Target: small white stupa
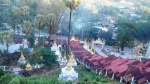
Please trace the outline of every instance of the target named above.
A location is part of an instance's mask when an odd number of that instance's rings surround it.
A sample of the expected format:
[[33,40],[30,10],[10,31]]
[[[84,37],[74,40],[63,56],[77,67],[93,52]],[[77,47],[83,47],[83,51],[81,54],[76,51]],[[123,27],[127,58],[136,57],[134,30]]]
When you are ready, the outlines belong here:
[[55,56],[56,54],[58,56],[60,52],[59,48],[57,47],[55,52]]
[[57,56],[57,61],[60,62],[62,61],[62,56],[59,50]]
[[62,68],[61,70],[61,74],[59,76],[59,80],[68,81],[73,81],[78,80],[78,73],[76,73],[76,72],[72,66],[70,60],[69,60],[66,67]]
[[72,66],[77,66],[77,63],[73,56],[73,54],[70,54],[69,59]]
[[21,51],[21,55],[18,61],[19,64],[25,64],[26,62],[25,58],[22,52]]
[[58,47],[55,41],[53,45],[51,48],[52,51],[54,51],[58,50]]

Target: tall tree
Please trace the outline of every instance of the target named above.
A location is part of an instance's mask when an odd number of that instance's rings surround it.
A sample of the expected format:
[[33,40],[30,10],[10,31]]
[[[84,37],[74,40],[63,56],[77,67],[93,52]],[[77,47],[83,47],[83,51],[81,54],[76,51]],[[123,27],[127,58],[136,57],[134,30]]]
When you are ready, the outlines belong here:
[[28,6],[25,6],[21,7],[21,9],[22,21],[27,20],[27,16],[29,15],[29,7]]
[[70,37],[71,23],[71,19],[72,11],[80,4],[80,0],[63,0],[67,8],[68,7],[70,9],[70,13],[69,24],[69,28],[68,39],[68,43],[70,46],[69,40],[70,42]]
[[54,14],[50,14],[46,15],[46,25],[49,29],[49,32],[50,36],[49,37],[51,41],[51,35],[56,33],[57,28],[56,25],[57,24],[56,17]]
[[24,33],[28,36],[31,34],[33,29],[32,30],[32,25],[30,21],[24,21],[23,24],[23,33]]
[[5,30],[0,32],[0,36],[1,38],[0,39],[2,39],[2,41],[5,45],[6,43],[6,48],[7,48],[5,53],[7,57],[7,63],[9,63],[10,62],[8,53],[9,51],[8,52],[9,44],[13,42],[13,36],[12,32],[8,31],[10,30]]
[[134,47],[134,39],[132,35],[133,32],[138,32],[139,34],[139,31],[137,27],[133,24],[131,23],[126,22],[122,23],[119,23],[117,24],[118,28],[118,33],[116,41],[117,41],[118,46],[120,46],[122,52],[124,49],[124,47],[130,47],[130,48]]
[[39,36],[40,38],[40,34],[41,30],[45,27],[45,19],[43,15],[38,14],[35,18],[34,21],[34,25],[39,31]]

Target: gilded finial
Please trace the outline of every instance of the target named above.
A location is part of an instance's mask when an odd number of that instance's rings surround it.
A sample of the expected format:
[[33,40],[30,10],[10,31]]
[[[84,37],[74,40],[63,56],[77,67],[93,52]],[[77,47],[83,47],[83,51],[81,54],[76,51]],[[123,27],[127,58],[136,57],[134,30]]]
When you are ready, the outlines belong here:
[[25,70],[30,71],[32,70],[32,68],[29,62],[28,62],[26,66]]
[[71,66],[70,59],[67,64],[66,70],[71,70],[72,68],[72,64]]
[[75,61],[73,55],[71,55],[69,56],[69,60],[71,63],[75,63]]
[[25,58],[22,52],[21,53],[20,60],[25,60]]

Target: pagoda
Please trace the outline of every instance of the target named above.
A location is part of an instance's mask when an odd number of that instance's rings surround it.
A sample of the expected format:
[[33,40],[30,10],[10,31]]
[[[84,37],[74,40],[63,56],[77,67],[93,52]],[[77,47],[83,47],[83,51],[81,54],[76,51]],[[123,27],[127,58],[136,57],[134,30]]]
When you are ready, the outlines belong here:
[[28,62],[25,69],[27,71],[31,71],[32,69],[32,67],[29,62]]
[[57,61],[60,62],[62,60],[62,56],[60,51],[59,50],[57,54],[55,52],[55,55],[57,55]]
[[78,79],[78,73],[76,73],[76,72],[72,66],[70,58],[66,66],[67,67],[62,68],[61,70],[61,74],[59,76],[59,80],[68,81],[74,81]]
[[75,60],[72,53],[71,55],[70,53],[69,59],[72,66],[77,66],[77,62]]
[[19,64],[25,64],[26,62],[25,58],[22,52],[21,51],[21,55],[18,61]]
[[58,50],[58,47],[55,41],[53,45],[51,48],[52,51],[54,51]]

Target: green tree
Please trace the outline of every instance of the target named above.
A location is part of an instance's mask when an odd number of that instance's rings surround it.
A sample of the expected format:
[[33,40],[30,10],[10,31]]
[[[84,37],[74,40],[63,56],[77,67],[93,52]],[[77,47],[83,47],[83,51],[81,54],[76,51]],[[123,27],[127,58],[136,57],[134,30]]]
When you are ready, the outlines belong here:
[[[48,67],[52,67],[52,66],[57,64],[56,60],[57,56],[55,55],[53,51],[50,50],[50,48],[46,47],[44,48],[43,48],[36,50],[30,54],[29,58],[30,62],[34,64],[39,63],[40,64],[44,64]],[[35,59],[35,57],[36,57],[36,58]]]
[[41,30],[45,27],[45,20],[43,15],[38,14],[35,18],[34,21],[34,25],[39,31],[39,36],[40,38],[40,34]]
[[95,40],[98,34],[99,29],[97,28],[95,28],[91,26],[84,26],[83,29],[84,33],[83,34],[84,38],[93,39],[94,38]]
[[46,65],[48,67],[52,67],[57,64],[56,57],[57,59],[57,57],[54,52],[49,49],[51,48],[44,48],[40,50],[40,54],[41,53],[43,57],[42,58],[42,63]]
[[25,6],[21,7],[21,9],[22,21],[27,20],[27,16],[29,15],[29,7],[28,6]]
[[126,22],[122,23],[119,23],[117,24],[118,28],[118,33],[116,41],[117,41],[117,45],[120,46],[122,52],[124,49],[124,47],[131,47],[129,48],[134,47],[134,39],[132,35],[133,32],[138,32],[139,34],[139,31],[137,27],[133,24],[131,23]]
[[69,28],[68,41],[69,46],[70,45],[69,41],[70,39],[70,35],[71,25],[71,21],[72,11],[80,4],[80,0],[63,0],[67,8],[68,7],[70,9],[70,13],[69,24]]
[[46,16],[46,25],[49,30],[50,37],[49,35],[50,41],[51,39],[51,35],[56,33],[57,28],[56,25],[57,24],[56,20],[56,16],[53,14],[49,14],[47,15]]
[[2,53],[7,56],[7,63],[9,63],[10,62],[8,52],[9,44],[13,42],[13,33],[8,30],[5,30],[0,32],[0,36],[2,39],[2,43],[3,41],[4,45],[5,43],[7,48],[5,52],[4,50],[5,53]]
[[32,30],[32,25],[30,21],[24,21],[23,24],[23,33],[24,33],[28,36],[32,33],[33,29]]

